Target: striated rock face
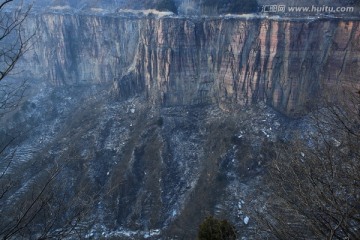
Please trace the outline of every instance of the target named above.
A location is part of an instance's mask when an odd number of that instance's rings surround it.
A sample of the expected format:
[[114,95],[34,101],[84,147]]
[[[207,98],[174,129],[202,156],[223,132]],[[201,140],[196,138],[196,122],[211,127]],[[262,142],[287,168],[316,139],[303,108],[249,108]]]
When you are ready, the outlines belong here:
[[124,98],[137,94],[145,94],[152,102],[167,106],[193,104],[218,103],[223,109],[264,101],[281,111],[291,115],[302,112],[318,93],[324,83],[356,81],[360,78],[360,29],[359,22],[338,20],[274,20],[255,18],[250,19],[230,18],[197,18],[191,19],[171,17],[130,17],[110,15],[105,16],[87,15],[42,14],[34,18],[33,25],[38,27],[40,37],[33,50],[27,56],[25,65],[34,76],[43,77],[55,85],[76,84],[83,81],[97,83],[114,81],[114,92]]

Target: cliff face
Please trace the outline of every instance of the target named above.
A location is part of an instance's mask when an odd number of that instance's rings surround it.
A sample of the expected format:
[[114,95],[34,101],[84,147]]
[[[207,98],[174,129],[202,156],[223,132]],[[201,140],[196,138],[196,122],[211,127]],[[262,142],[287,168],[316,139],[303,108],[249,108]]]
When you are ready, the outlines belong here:
[[324,83],[332,82],[355,81],[360,77],[360,29],[359,22],[334,20],[295,20],[241,19],[237,18],[225,19],[216,18],[192,19],[169,17],[158,18],[153,16],[139,18],[131,17],[84,15],[43,14],[35,18],[35,24],[40,31],[39,40],[27,57],[26,65],[34,76],[40,76],[47,79],[55,85],[74,84],[85,81],[97,83],[114,81],[114,90],[120,96],[125,98],[135,94],[145,94],[152,102],[164,105],[180,105],[210,103],[217,103],[225,109],[229,109],[234,106],[250,104],[255,102],[264,101],[281,111],[291,115],[303,111],[306,106],[314,97]]
[[[306,131],[309,127],[301,121],[291,122],[263,103],[240,108],[255,102],[265,102],[290,115],[300,112],[327,84],[358,81],[360,74],[360,27],[358,22],[334,20],[328,21],[292,20],[203,18],[147,17],[104,15],[43,14],[32,18],[27,29],[37,29],[38,40],[19,64],[29,78],[35,78],[39,80],[20,108],[1,119],[0,132],[10,136],[23,135],[10,145],[5,153],[13,157],[8,175],[11,180],[20,184],[10,199],[20,199],[24,192],[30,194],[34,186],[42,186],[42,172],[48,173],[48,168],[65,163],[53,189],[55,196],[83,199],[89,210],[81,220],[86,229],[84,236],[109,238],[118,236],[122,239],[168,238],[195,239],[200,221],[210,214],[229,219],[249,239],[258,239],[259,235],[252,232],[256,228],[251,218],[249,225],[244,222],[248,214],[243,206],[251,202],[261,184],[264,164],[270,158],[272,142],[289,136],[290,132]],[[228,112],[220,111],[216,104],[225,109],[235,109]],[[113,102],[113,95],[126,100]],[[10,205],[22,206],[13,201],[6,201]],[[72,208],[65,207],[64,211],[71,214]],[[43,86],[44,79],[53,86]],[[95,194],[93,203],[87,202]]]

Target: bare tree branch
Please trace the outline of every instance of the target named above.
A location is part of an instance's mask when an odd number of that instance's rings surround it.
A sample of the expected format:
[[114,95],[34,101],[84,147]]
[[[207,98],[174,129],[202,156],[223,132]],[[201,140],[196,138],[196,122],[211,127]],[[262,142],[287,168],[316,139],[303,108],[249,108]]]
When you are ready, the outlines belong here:
[[275,149],[276,157],[268,164],[268,172],[263,190],[267,191],[268,197],[264,209],[257,212],[254,217],[266,233],[280,239],[358,239],[360,235],[360,180],[359,176],[360,168],[360,118],[358,110],[360,99],[360,95],[345,94],[340,91],[343,95],[336,97],[336,101],[328,102],[326,106],[312,114],[312,120],[316,129],[315,134],[308,138],[303,138],[301,134],[284,143],[279,143]]

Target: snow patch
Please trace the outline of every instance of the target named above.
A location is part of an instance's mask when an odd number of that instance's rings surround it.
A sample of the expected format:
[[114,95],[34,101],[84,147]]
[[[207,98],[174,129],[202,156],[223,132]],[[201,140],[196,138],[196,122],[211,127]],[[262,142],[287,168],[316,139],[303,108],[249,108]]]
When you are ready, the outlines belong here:
[[63,5],[65,6],[58,6],[50,7],[51,10],[68,10],[72,8],[68,5]]
[[90,8],[90,11],[99,13],[103,12],[107,12],[107,10],[106,9],[98,8]]
[[332,137],[331,141],[332,140],[335,147],[339,147],[341,144],[342,143],[333,137]]
[[[261,131],[268,139],[270,136],[270,134],[266,132],[268,131],[265,129],[262,129]],[[270,129],[267,129],[270,131],[271,131],[271,127]]]
[[246,226],[249,222],[249,219],[251,219],[247,216],[245,216],[245,219],[244,217],[243,221]]
[[144,236],[145,239],[148,238],[155,236],[161,235],[160,234],[160,230],[158,229],[154,229],[156,230],[150,230],[150,232],[149,233],[145,233]]
[[[107,227],[102,226],[100,227],[101,231],[100,235],[104,238],[118,238],[125,237],[133,239],[137,239],[142,238],[139,236],[143,236],[145,239],[151,237],[158,236],[162,233],[160,229],[152,229],[148,231],[134,231],[122,228],[118,229],[119,230],[111,231],[106,228]],[[89,233],[85,235],[85,238],[90,238],[92,239],[97,236],[96,232],[99,232],[95,229],[92,229]]]
[[245,202],[242,200],[240,200],[238,204],[238,209],[241,210],[243,205]]
[[120,13],[129,13],[138,15],[139,14],[148,16],[148,15],[152,14],[157,16],[158,17],[163,17],[170,16],[174,15],[174,13],[169,11],[159,11],[154,9],[138,10],[125,9],[121,9],[117,12]]
[[245,19],[253,18],[257,18],[260,16],[257,14],[227,14],[226,13],[225,18],[247,18]]

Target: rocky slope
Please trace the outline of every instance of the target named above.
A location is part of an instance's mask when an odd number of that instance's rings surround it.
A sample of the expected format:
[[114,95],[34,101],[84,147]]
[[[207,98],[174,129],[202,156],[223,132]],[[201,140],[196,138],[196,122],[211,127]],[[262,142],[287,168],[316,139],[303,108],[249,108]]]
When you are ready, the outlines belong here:
[[75,84],[81,82],[101,83],[113,81],[115,93],[124,98],[138,94],[144,94],[153,102],[166,106],[205,103],[215,103],[228,110],[234,105],[244,105],[264,101],[279,110],[291,115],[303,112],[325,83],[356,81],[360,75],[360,27],[357,21],[315,19],[289,20],[258,18],[184,18],[150,14],[146,16],[132,13],[121,13],[104,15],[86,13],[88,14],[42,14],[33,18],[30,29],[39,28],[39,38],[32,51],[27,54],[24,67],[29,69],[29,74],[37,78],[46,79],[54,85]]
[[[228,219],[246,236],[252,237],[254,224],[252,218],[249,224],[242,221],[250,214],[243,209],[252,200],[247,196],[254,191],[264,164],[268,158],[267,147],[279,137],[287,129],[286,119],[262,104],[229,113],[225,113],[215,106],[197,106],[155,107],[143,98],[131,98],[125,101],[112,100],[110,86],[103,86],[86,85],[50,87],[39,84],[37,88],[40,92],[29,98],[18,111],[2,119],[0,131],[10,136],[20,136],[0,156],[4,161],[0,162],[0,170],[5,169],[10,158],[11,164],[5,176],[15,183],[5,198],[0,199],[2,216],[9,216],[3,210],[22,205],[22,200],[33,193],[34,186],[42,186],[46,180],[43,175],[55,166],[61,166],[61,170],[50,190],[58,201],[49,201],[50,211],[60,203],[61,218],[55,220],[61,221],[64,216],[71,216],[76,205],[67,207],[66,203],[81,202],[80,207],[85,207],[85,214],[81,219],[81,225],[86,229],[78,229],[80,236],[74,239],[86,237],[92,239],[107,238],[122,239],[195,239],[199,223],[209,214]],[[54,217],[48,216],[36,220],[38,224],[27,226],[33,234],[41,230],[42,224],[46,224]],[[64,224],[52,226],[51,231],[59,231]],[[0,228],[12,219],[7,218],[0,224]]]

